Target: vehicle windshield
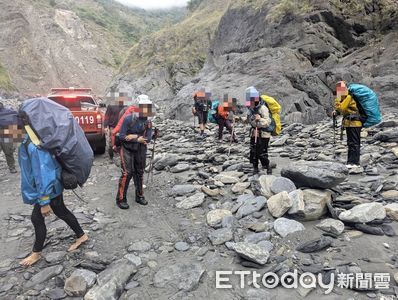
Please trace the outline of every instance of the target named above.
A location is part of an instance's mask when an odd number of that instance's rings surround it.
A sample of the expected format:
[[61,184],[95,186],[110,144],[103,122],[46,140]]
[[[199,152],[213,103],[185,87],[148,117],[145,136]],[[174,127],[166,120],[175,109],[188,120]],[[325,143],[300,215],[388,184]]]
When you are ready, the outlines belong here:
[[75,109],[79,110],[83,108],[91,107],[95,107],[96,105],[92,97],[82,96],[77,96],[75,97],[71,96],[52,96],[48,97],[48,98],[59,104],[64,106],[70,109]]

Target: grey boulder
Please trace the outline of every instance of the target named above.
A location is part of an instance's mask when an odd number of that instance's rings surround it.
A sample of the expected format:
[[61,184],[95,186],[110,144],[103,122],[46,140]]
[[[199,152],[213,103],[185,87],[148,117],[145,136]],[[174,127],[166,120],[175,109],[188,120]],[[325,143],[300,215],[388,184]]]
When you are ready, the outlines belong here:
[[281,175],[292,180],[298,188],[301,187],[307,187],[317,189],[329,189],[334,187],[346,180],[348,174],[348,170],[346,166],[340,163],[320,161],[306,162],[308,161],[297,161],[299,162],[292,163],[285,167],[281,171]]
[[385,209],[381,203],[374,202],[372,203],[368,203],[360,204],[347,211],[340,213],[339,219],[343,221],[355,223],[367,223],[373,221],[377,219],[383,219],[386,217],[386,213]]
[[157,272],[154,276],[153,282],[155,287],[159,288],[170,287],[175,289],[179,291],[183,291],[187,292],[192,291],[196,289],[203,274],[204,274],[205,270],[201,264],[197,263],[178,263],[169,266],[163,267]]
[[296,186],[295,185],[290,179],[283,177],[276,177],[272,182],[271,186],[271,190],[273,194],[277,194],[282,192],[284,191],[288,193],[292,192],[292,191],[296,190]]
[[305,230],[305,229],[304,225],[297,221],[285,218],[282,217],[274,221],[274,229],[280,236],[285,237],[290,234],[296,232]]
[[270,255],[269,252],[262,247],[258,245],[249,243],[241,242],[237,243],[232,243],[230,246],[232,250],[236,252],[239,256],[247,260],[251,261],[260,265],[265,265],[268,261]]
[[97,284],[91,289],[88,292],[84,297],[84,300],[99,300],[118,299],[122,292],[126,283],[131,277],[131,276],[137,272],[136,266],[126,259],[122,259],[117,261],[112,264],[105,270],[98,274],[97,279]]

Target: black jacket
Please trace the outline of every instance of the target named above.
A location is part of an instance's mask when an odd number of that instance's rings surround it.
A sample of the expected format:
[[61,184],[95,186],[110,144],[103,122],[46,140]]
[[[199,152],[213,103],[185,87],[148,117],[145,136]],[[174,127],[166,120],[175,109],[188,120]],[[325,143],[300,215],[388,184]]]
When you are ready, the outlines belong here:
[[104,126],[105,127],[112,127],[112,128],[116,127],[117,124],[119,119],[119,115],[122,110],[123,110],[125,106],[121,105],[109,105],[107,108],[105,115]]

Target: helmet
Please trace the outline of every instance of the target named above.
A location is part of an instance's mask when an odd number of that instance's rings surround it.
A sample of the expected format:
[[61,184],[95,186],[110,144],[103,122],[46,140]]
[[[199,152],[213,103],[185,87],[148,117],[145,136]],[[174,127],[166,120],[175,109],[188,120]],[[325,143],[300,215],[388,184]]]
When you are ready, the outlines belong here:
[[152,102],[147,95],[139,95],[137,98],[138,105],[143,105],[147,104],[148,105],[152,105]]

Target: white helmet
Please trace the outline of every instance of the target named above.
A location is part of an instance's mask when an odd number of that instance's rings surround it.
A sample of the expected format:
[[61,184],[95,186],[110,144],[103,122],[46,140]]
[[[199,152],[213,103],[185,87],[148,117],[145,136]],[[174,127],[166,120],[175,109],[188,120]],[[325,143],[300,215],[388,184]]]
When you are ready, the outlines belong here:
[[137,97],[137,101],[139,105],[143,105],[147,104],[148,105],[152,105],[152,102],[147,95],[140,95]]

